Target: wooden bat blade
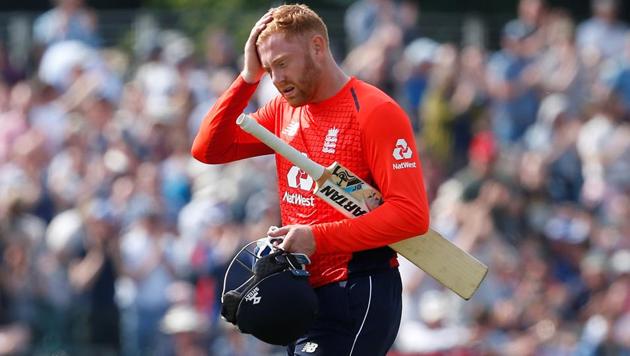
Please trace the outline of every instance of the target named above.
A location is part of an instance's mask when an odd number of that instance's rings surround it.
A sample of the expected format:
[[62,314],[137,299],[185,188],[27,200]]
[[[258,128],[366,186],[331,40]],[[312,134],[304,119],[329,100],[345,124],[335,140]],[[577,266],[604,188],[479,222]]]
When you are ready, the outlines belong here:
[[488,267],[434,231],[430,230],[424,235],[403,240],[389,245],[389,246],[443,285],[468,301],[477,290],[487,274]]

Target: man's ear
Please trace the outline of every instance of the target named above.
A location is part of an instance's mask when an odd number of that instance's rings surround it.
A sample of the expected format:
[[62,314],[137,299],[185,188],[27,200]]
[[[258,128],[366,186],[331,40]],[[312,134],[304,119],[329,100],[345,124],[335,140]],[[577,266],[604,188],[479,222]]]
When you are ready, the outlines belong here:
[[311,37],[311,50],[314,56],[319,56],[323,55],[326,49],[326,44],[324,39],[323,36],[319,35],[320,34],[316,34]]

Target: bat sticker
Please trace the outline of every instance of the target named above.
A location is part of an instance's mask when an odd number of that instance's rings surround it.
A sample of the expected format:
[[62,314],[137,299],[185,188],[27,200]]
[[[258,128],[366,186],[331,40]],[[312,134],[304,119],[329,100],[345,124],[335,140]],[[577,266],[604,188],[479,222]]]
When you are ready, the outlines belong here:
[[348,191],[354,191],[360,189],[362,185],[362,181],[357,177],[351,174],[341,166],[337,165],[331,174],[338,179],[337,184],[341,187],[345,189],[349,189],[354,186],[359,186]]
[[357,184],[343,188],[345,192],[350,193],[354,193],[352,192],[358,191],[364,188],[362,183],[358,183],[360,184]]

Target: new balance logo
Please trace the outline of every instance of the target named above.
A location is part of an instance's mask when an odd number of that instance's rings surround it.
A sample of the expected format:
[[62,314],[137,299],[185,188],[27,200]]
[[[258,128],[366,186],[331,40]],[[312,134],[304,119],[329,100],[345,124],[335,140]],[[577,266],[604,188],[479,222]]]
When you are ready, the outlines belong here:
[[327,153],[335,153],[336,151],[336,145],[338,138],[339,129],[335,127],[334,127],[330,129],[329,129],[323,145],[322,152]]
[[395,149],[394,149],[393,153],[393,157],[397,160],[408,159],[412,157],[412,152],[413,154],[411,147],[409,147],[406,141],[406,140],[401,138],[397,140]]
[[252,301],[254,305],[258,304],[261,300],[263,298],[258,296],[259,289],[260,288],[256,287],[248,293],[245,297],[245,301],[249,302]]
[[295,136],[298,130],[299,126],[299,122],[297,121],[293,121],[287,126],[283,129],[282,134],[292,137]]
[[316,343],[311,342],[307,342],[303,347],[301,351],[302,352],[311,353],[315,352],[318,347],[318,344]]

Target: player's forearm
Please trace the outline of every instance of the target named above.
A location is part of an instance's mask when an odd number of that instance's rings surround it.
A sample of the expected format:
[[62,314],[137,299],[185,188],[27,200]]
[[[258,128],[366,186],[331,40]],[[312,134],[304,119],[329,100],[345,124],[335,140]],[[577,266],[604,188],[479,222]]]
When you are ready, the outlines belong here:
[[428,205],[421,199],[415,202],[405,198],[388,200],[382,205],[369,213],[354,219],[349,219],[328,223],[314,224],[312,228],[315,240],[317,253],[355,252],[380,247],[426,233],[429,227],[429,212]]
[[247,83],[243,78],[239,76],[230,87],[217,101],[208,112],[205,116],[192,146],[191,153],[194,158],[202,162],[213,164],[224,163],[248,157],[248,149],[239,150],[237,144],[239,136],[243,136],[244,134],[235,123],[236,118],[241,114],[247,105],[249,100],[257,88],[257,83],[253,84]]

